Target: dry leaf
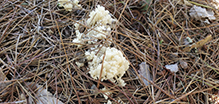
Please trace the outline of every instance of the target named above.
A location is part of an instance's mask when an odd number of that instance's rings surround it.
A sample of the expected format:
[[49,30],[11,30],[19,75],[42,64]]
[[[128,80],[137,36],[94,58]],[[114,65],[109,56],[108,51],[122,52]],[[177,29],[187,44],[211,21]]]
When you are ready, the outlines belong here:
[[187,69],[188,67],[188,66],[187,62],[186,62],[182,60],[179,61],[181,66],[183,69]]
[[211,10],[207,10],[204,8],[194,5],[189,11],[190,13],[189,14],[191,17],[197,19],[195,20],[200,20],[206,18],[208,18],[210,20],[214,20],[217,18],[214,16],[214,12]]
[[[0,92],[4,89],[10,84],[12,83],[10,82],[5,81],[7,80],[7,79],[5,75],[2,70],[2,67],[0,67]],[[1,95],[2,95],[8,92],[5,90],[1,93],[0,94]],[[0,102],[2,98],[0,95]],[[0,61],[2,61],[1,59]]]
[[6,80],[6,76],[5,75],[2,71],[2,69],[0,69],[0,81],[5,81]]
[[[0,67],[0,82],[3,81],[7,80],[6,79],[6,77],[2,70],[4,66],[8,65],[0,58],[0,63],[3,63],[4,65]],[[1,86],[1,83],[0,85]],[[1,90],[1,87],[0,88]]]
[[190,52],[189,51],[194,48],[198,48],[201,47],[212,39],[212,35],[208,35],[205,39],[200,40],[199,42],[195,43],[190,46],[184,48],[185,53],[186,52]]
[[[146,64],[146,62],[143,62],[141,64],[139,64],[139,67],[140,67],[139,74],[142,75],[144,78],[142,78],[142,79],[145,85],[148,86],[150,84],[146,79],[151,80],[152,81],[152,77],[151,76],[153,76],[150,74],[150,71],[149,71],[149,65]],[[143,79],[146,78],[146,79]]]
[[172,72],[177,72],[178,71],[178,67],[177,62],[176,64],[166,65],[164,66]]
[[[63,103],[52,95],[52,94],[45,89],[43,89],[43,87],[39,85],[36,85],[39,90],[38,90],[36,94],[38,99],[36,100],[38,100],[36,104],[65,104]],[[28,98],[30,104],[34,104],[34,102],[32,98],[30,96],[29,99]]]
[[90,90],[92,94],[98,94],[97,88],[95,84],[94,83],[91,87],[91,90]]
[[0,91],[8,85],[9,84],[2,82],[5,81],[6,81],[6,77],[4,73],[3,74],[2,69],[0,69],[0,83],[1,81],[0,86]]

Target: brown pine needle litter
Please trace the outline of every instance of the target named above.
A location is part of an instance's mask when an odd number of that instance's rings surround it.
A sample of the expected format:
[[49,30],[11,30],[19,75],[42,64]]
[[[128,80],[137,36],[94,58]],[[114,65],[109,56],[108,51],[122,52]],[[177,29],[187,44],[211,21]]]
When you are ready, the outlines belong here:
[[[99,104],[107,103],[120,104],[142,104],[163,103],[167,104],[171,103],[188,104],[217,104],[219,101],[219,15],[218,9],[211,3],[216,3],[215,0],[118,0],[80,0],[79,4],[83,7],[70,11],[66,11],[63,7],[59,7],[58,0],[29,0],[25,1],[15,0],[1,0],[0,3],[0,103],[17,103],[24,104],[42,102],[42,96],[39,94],[44,94],[44,99],[55,99],[58,104],[64,103],[67,104],[90,104],[94,103]],[[107,44],[103,41],[98,41],[92,44],[81,44],[80,48],[77,47],[78,43],[71,42],[76,38],[76,33],[74,24],[80,24],[79,31],[82,33],[88,33],[90,28],[84,20],[89,17],[89,13],[96,8],[97,5],[100,5],[110,12],[112,17],[118,20],[109,35],[105,40],[112,42],[110,46],[122,51],[123,55],[130,63],[129,68],[122,78],[126,84],[123,88],[112,81],[108,80],[100,81],[102,80],[92,78],[89,73],[88,61],[84,53],[95,45]],[[189,15],[191,7],[195,5],[202,7],[209,11],[213,11],[215,19],[202,18],[198,20]],[[142,74],[143,69],[140,71],[139,65],[144,61],[149,67],[146,74]],[[173,64],[178,65],[177,72],[172,72],[164,66]],[[84,64],[78,67],[78,62]],[[150,79],[144,75],[148,75],[149,70]],[[92,41],[87,38],[87,42]],[[41,90],[45,92],[40,93]]]

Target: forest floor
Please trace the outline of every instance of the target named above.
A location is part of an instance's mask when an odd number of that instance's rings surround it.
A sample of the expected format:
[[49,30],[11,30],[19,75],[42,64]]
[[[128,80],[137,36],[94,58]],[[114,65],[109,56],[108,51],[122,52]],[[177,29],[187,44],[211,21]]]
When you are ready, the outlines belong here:
[[[54,0],[2,0],[0,3],[0,103],[9,103],[32,104],[47,101],[54,99],[60,104],[64,103],[71,104],[76,104],[80,103],[87,104],[93,103],[98,104],[109,103],[146,104],[156,103],[209,104],[207,103],[215,104],[219,103],[219,12],[217,8],[217,1],[201,0],[193,0],[189,1],[185,0],[120,0],[82,0],[78,3],[85,9],[72,9],[72,11],[67,11],[58,5],[58,1]],[[110,33],[112,45],[110,46],[122,51],[123,55],[130,63],[129,68],[122,78],[125,81],[126,85],[122,87],[109,80],[100,81],[91,77],[89,73],[88,61],[84,54],[92,44],[84,45],[79,48],[73,41],[76,37],[74,24],[89,17],[89,13],[97,7],[98,4],[106,8],[110,13],[113,18],[118,20]],[[85,31],[90,28],[83,23],[79,31]],[[78,67],[76,62],[83,62],[84,66]],[[201,16],[196,12],[208,13]],[[193,7],[202,7],[196,11]]]

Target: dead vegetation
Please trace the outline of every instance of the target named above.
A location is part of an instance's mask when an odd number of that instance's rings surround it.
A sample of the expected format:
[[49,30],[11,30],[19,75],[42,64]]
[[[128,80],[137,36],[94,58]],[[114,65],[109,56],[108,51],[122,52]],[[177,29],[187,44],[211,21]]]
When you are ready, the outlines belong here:
[[[215,103],[219,92],[219,45],[218,10],[213,7],[209,0],[192,0],[191,4],[207,8],[209,10],[213,10],[215,14],[216,20],[209,20],[210,24],[206,24],[202,21],[193,19],[189,15],[189,10],[193,7],[183,2],[177,2],[177,0],[155,0],[148,2],[141,0],[128,0],[124,1],[114,0],[107,0],[94,1],[82,0],[80,3],[84,9],[79,9],[68,12],[58,6],[58,1],[54,0],[47,1],[36,0],[18,1],[20,0],[0,1],[0,83],[0,103],[26,103],[31,101],[36,103],[40,98],[38,94],[40,89],[45,89],[50,93],[49,95],[64,103],[70,104],[79,103],[94,103],[98,104],[107,102],[102,93],[108,96],[108,99],[114,103],[146,104],[150,103],[179,103],[202,104]],[[97,4],[104,6],[119,22],[113,29],[111,33],[113,45],[110,47],[115,47],[123,51],[124,55],[129,61],[131,65],[123,78],[127,84],[125,87],[120,87],[109,81],[105,81],[101,82],[90,77],[88,73],[87,62],[83,52],[92,45],[86,45],[78,49],[72,41],[75,37],[74,24],[78,21],[88,17],[90,11],[94,9]],[[145,61],[149,66],[151,80],[142,77],[139,73],[140,66],[138,65]],[[179,68],[178,72],[174,73],[163,66],[172,64],[177,64]],[[101,89],[105,86],[109,88],[107,92],[112,93],[109,95],[105,94]],[[86,64],[82,67],[77,67],[76,62],[83,62]],[[82,24],[81,31],[87,31],[86,24]],[[143,83],[146,79],[150,84],[147,86]],[[100,41],[96,44],[105,44]]]

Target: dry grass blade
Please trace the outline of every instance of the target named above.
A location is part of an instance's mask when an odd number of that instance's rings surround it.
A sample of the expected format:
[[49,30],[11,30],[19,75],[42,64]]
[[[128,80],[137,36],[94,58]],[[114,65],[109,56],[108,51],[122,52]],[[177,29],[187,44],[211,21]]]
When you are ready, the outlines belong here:
[[212,35],[208,35],[205,39],[201,40],[196,43],[195,43],[191,46],[189,46],[183,49],[185,52],[189,52],[191,49],[196,48],[200,48],[201,47],[212,39]]

